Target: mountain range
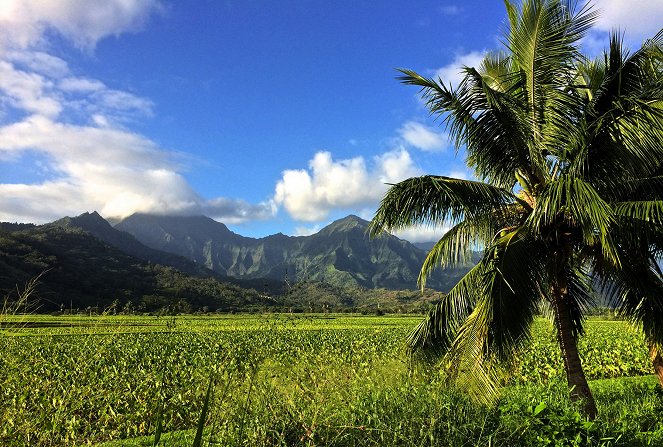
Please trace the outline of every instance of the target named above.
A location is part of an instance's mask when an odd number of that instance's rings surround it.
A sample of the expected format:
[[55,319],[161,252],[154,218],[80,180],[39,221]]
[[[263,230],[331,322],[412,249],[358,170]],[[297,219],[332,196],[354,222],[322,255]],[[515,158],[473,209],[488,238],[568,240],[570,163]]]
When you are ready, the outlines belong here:
[[[94,308],[96,313],[112,306],[117,311],[121,308],[149,311],[169,309],[172,313],[204,308],[227,311],[247,309],[251,306],[262,306],[266,300],[256,290],[232,284],[219,278],[212,272],[201,270],[192,262],[164,253],[161,260],[174,260],[176,265],[185,266],[187,262],[197,269],[193,274],[186,274],[172,267],[153,263],[127,253],[103,241],[69,222],[60,221],[42,226],[0,223],[0,296],[3,300],[1,313],[49,312],[57,310]],[[38,278],[36,289],[26,302],[19,301],[19,295],[33,278]],[[109,235],[118,231],[109,226]],[[145,250],[150,256],[155,253]],[[142,245],[136,241],[136,248]]]
[[[262,238],[248,238],[232,232],[223,224],[204,216],[163,216],[136,214],[112,225],[95,212],[66,218],[44,225],[0,223],[0,292],[6,297],[27,280],[45,271],[42,290],[50,308],[66,300],[80,308],[98,305],[107,306],[112,302],[138,302],[144,309],[188,305],[221,309],[245,309],[247,305],[256,306],[280,304],[309,305],[319,298],[336,306],[357,305],[387,297],[395,304],[418,301],[416,279],[426,251],[388,234],[372,240],[367,234],[368,222],[355,216],[349,216],[332,223],[314,235],[294,237],[278,234]],[[436,272],[427,284],[440,291],[448,291],[467,269]],[[414,293],[394,294],[387,290],[409,290]]]
[[[205,216],[164,216],[135,214],[114,225],[116,229],[129,233],[148,247],[187,258],[221,275],[241,279],[257,279],[262,278],[287,282],[306,280],[323,282],[340,286],[357,286],[366,288],[407,289],[416,289],[418,274],[426,255],[425,251],[404,240],[388,234],[373,239],[368,236],[369,222],[353,215],[336,221],[311,236],[287,236],[280,233],[262,238],[244,237],[229,230],[225,225]],[[427,282],[428,287],[447,292],[467,269],[451,271],[436,271]]]

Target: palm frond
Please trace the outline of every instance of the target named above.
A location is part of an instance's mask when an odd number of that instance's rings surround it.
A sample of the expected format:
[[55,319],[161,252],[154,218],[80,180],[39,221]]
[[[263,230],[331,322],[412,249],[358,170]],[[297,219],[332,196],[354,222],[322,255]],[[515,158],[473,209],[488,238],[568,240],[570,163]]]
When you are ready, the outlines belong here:
[[660,167],[660,160],[663,156],[663,149],[660,143],[663,132],[663,110],[661,106],[663,99],[663,31],[631,55],[624,49],[619,35],[613,34],[610,40],[610,47],[603,60],[591,63],[592,70],[584,69],[587,76],[592,73],[586,88],[591,91],[592,100],[584,107],[578,108],[578,126],[583,129],[582,138],[578,138],[573,149],[574,155],[569,171],[577,175],[587,176],[596,187],[609,194],[621,180],[655,173]]
[[486,179],[493,185],[510,189],[515,182],[514,171],[519,168],[528,173],[528,144],[522,132],[522,107],[513,95],[504,91],[509,89],[509,73],[501,73],[509,61],[501,60],[498,55],[488,54],[482,64],[482,74],[470,66],[464,69],[465,77],[459,86],[453,91],[446,87],[441,80],[427,79],[410,70],[399,70],[405,75],[398,78],[405,84],[419,86],[421,95],[432,115],[442,116],[446,126],[457,147],[465,146],[469,156],[467,162],[475,171],[479,178]]
[[[485,333],[484,352],[493,352],[501,362],[507,359],[529,336],[529,328],[538,309],[539,303],[543,295],[542,285],[546,283],[547,267],[546,247],[541,242],[529,237],[526,228],[519,227],[498,238],[492,246],[487,249],[482,261],[485,265],[485,271],[481,281],[481,298],[475,307],[473,326],[480,325],[486,329],[478,332]],[[458,341],[466,335],[465,328],[459,330]]]
[[422,266],[418,281],[421,288],[425,287],[426,279],[435,268],[454,268],[460,265],[466,265],[471,261],[473,253],[477,250],[486,248],[497,237],[499,232],[514,228],[519,224],[523,217],[524,213],[523,207],[518,203],[494,209],[473,218],[468,218],[459,223],[445,233],[429,252]]
[[639,326],[649,340],[660,345],[663,341],[663,287],[663,278],[656,259],[652,255],[646,256],[633,252],[628,265],[618,269],[602,264],[596,265],[593,274],[598,286],[598,290],[611,307],[615,307],[621,317],[631,321],[634,325]]
[[[492,184],[505,188],[512,188],[515,182],[514,173],[519,170],[529,178],[531,184],[540,177],[537,161],[533,163],[530,151],[531,142],[528,134],[522,131],[527,128],[527,111],[522,100],[514,91],[510,74],[504,74],[497,80],[484,72],[480,72],[472,68],[466,68],[463,82],[455,93],[460,107],[450,112],[452,116],[459,115],[470,118],[453,120],[448,126],[450,133],[456,140],[457,146],[464,142],[468,154],[467,163]],[[482,64],[482,68],[489,68],[493,63],[489,54]],[[501,82],[497,89],[492,86],[497,82]]]
[[445,342],[448,349],[445,360],[456,383],[476,396],[488,401],[496,397],[501,380],[508,368],[508,362],[530,336],[530,328],[543,296],[542,285],[546,283],[547,266],[544,246],[528,236],[523,228],[512,231],[501,237],[485,251],[483,259],[475,269],[479,273],[474,282],[476,302],[460,327],[454,323],[455,337],[449,347],[450,334],[446,334]]
[[410,351],[424,351],[430,355],[439,357],[445,354],[451,346],[456,337],[456,332],[470,313],[479,298],[477,294],[479,281],[485,269],[484,264],[478,263],[467,273],[458,282],[429,312],[425,319],[418,325],[408,337],[407,342]]
[[597,301],[589,274],[585,266],[580,266],[571,266],[567,269],[566,276],[566,280],[568,288],[567,302],[570,314],[572,327],[572,334],[576,339],[580,336],[584,334],[584,325],[585,317],[590,308],[595,306]]
[[[620,262],[611,236],[610,229],[614,219],[614,212],[610,205],[604,201],[591,185],[579,178],[566,175],[562,175],[548,183],[538,198],[537,206],[528,219],[529,226],[537,233],[544,236],[549,231],[561,222],[564,222],[569,230],[576,228],[580,230],[585,244],[600,244],[607,258],[616,264]],[[553,237],[560,236],[556,232]]]
[[473,218],[493,209],[501,207],[515,200],[519,200],[511,192],[480,182],[430,175],[408,179],[392,186],[385,195],[370,225],[370,232],[372,236],[377,236],[383,231],[396,230],[419,224],[429,225],[440,224],[446,222],[456,223],[466,218]]
[[663,227],[663,197],[659,200],[649,200],[620,202],[613,205],[614,212],[616,216],[649,223]]
[[580,58],[576,45],[597,18],[597,13],[588,7],[584,7],[577,11],[574,2],[528,1],[522,3],[517,15],[518,20],[512,20],[506,36],[506,42],[514,61],[515,69],[521,74],[522,86],[527,102],[530,132],[534,140],[530,148],[530,157],[533,163],[539,166],[543,164],[543,155],[540,149],[540,143],[544,135],[543,128],[548,120],[563,121],[566,108],[550,107],[550,101],[556,90],[562,89],[569,84],[571,69]]

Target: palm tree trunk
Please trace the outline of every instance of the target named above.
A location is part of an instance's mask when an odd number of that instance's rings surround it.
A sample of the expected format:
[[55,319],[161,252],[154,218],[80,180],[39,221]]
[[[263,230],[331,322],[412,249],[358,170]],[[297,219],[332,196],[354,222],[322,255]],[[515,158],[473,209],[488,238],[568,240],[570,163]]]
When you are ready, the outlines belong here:
[[659,380],[659,384],[663,387],[663,358],[660,351],[657,348],[655,344],[650,342],[649,345],[649,350],[650,358],[653,364],[655,372]]
[[571,317],[567,296],[568,290],[565,285],[553,287],[553,296],[552,303],[557,331],[557,336],[563,359],[567,380],[570,390],[570,395],[571,401],[582,401],[585,415],[592,420],[596,418],[597,414],[597,409],[595,401],[587,382],[578,352],[577,345],[577,341],[573,333]]

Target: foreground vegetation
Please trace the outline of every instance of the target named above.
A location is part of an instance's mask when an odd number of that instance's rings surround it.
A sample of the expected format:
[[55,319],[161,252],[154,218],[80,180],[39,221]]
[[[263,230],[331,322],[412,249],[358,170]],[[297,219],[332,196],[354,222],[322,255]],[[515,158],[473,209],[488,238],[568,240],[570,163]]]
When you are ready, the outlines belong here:
[[424,362],[413,362],[404,354],[403,340],[419,319],[415,317],[305,316],[281,316],[187,317],[80,317],[14,316],[1,322],[0,399],[0,444],[10,446],[89,445],[114,439],[116,445],[154,445],[153,437],[139,438],[162,430],[160,445],[192,445],[210,380],[214,384],[205,426],[204,440],[233,446],[314,445],[356,446],[451,445],[660,445],[663,441],[663,397],[651,373],[643,336],[620,321],[590,320],[579,347],[601,411],[598,420],[589,424],[565,397],[564,373],[551,325],[543,319],[535,322],[533,339],[514,364],[514,373],[499,401],[491,405],[481,405],[448,386],[437,368]]

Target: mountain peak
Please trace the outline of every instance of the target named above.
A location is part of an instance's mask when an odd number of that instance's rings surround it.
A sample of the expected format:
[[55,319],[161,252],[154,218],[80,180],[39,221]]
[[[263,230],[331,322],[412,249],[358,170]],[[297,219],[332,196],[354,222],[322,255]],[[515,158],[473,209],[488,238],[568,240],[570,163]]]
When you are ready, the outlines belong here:
[[368,225],[369,223],[368,221],[357,216],[352,214],[349,215],[343,218],[337,220],[336,222],[356,222],[363,225]]
[[323,232],[329,233],[331,232],[342,231],[346,231],[351,230],[356,228],[361,230],[366,231],[369,225],[369,222],[355,215],[349,215],[333,222],[321,230],[321,234]]
[[103,222],[107,223],[107,221],[96,211],[92,211],[94,212],[85,212],[78,216],[73,219],[78,220],[85,220],[91,222]]
[[85,212],[75,217],[65,217],[49,224],[52,225],[63,228],[80,228],[87,231],[110,228],[110,225],[98,212],[94,211],[91,213]]

